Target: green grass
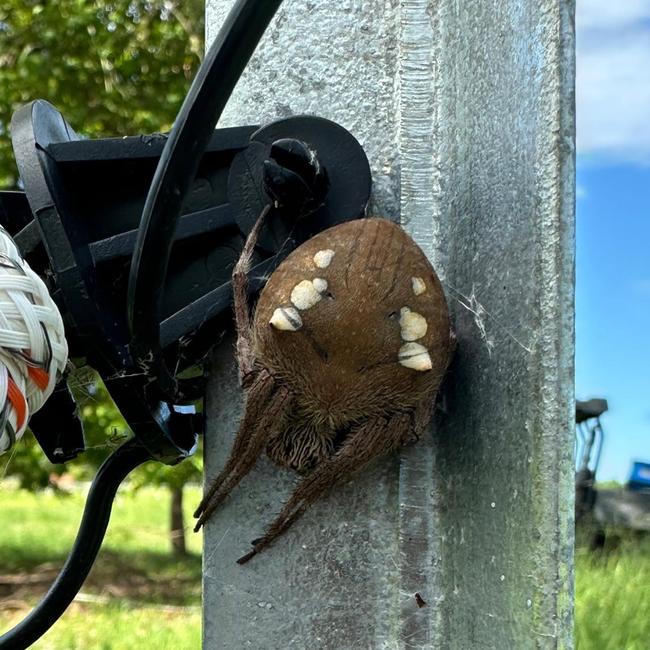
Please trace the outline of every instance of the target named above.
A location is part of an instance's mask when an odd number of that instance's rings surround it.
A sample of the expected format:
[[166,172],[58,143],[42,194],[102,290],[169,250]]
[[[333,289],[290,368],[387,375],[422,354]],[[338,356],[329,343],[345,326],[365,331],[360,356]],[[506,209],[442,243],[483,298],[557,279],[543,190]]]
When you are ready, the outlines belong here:
[[[124,650],[134,648],[141,650],[191,650],[200,648],[200,582],[201,578],[200,537],[188,531],[189,557],[179,560],[170,555],[168,534],[169,496],[167,490],[145,488],[134,494],[122,493],[118,495],[103,550],[82,591],[82,601],[76,601],[48,634],[33,647],[37,650]],[[4,631],[23,618],[46,590],[68,553],[78,526],[84,499],[83,493],[63,496],[47,492],[34,494],[8,488],[4,482],[0,488],[0,630]],[[576,650],[648,650],[650,646],[650,538],[634,538],[628,535],[602,552],[593,553],[582,544],[576,552]],[[187,488],[185,500],[187,523],[191,522],[190,511],[200,498],[198,488]],[[33,582],[21,585],[29,577]]]
[[[38,650],[119,650],[136,647],[143,650],[188,649],[200,648],[200,613],[201,581],[200,536],[187,532],[189,556],[181,559],[171,556],[168,536],[169,496],[167,490],[145,488],[134,494],[118,493],[103,549],[82,591],[81,601],[76,601],[47,635],[32,647]],[[25,491],[9,489],[3,483],[0,495],[0,630],[4,631],[23,618],[48,587],[68,553],[77,530],[85,496],[81,494],[58,495],[47,492],[34,494]],[[199,489],[186,488],[186,524],[191,522],[191,508],[199,501]]]
[[[165,650],[186,650],[201,649],[200,612],[165,612],[122,603],[118,601],[110,604],[92,605],[75,603],[43,638],[31,647],[37,650],[131,650],[135,648],[142,650],[152,649]],[[8,616],[3,612],[1,617],[3,629],[8,628],[22,618],[25,612]]]
[[576,650],[648,650],[650,646],[650,538],[621,537],[616,547],[596,552],[589,551],[586,547],[579,547],[576,552]]

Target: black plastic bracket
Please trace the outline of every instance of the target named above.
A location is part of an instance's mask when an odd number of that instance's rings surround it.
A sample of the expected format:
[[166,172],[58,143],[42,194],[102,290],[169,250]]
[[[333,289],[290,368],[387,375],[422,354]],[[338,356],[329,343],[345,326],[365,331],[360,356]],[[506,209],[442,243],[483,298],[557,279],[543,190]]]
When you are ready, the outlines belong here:
[[[132,356],[126,308],[129,273],[145,200],[167,137],[162,134],[98,140],[81,140],[53,106],[39,99],[18,111],[12,123],[14,149],[25,192],[0,192],[0,218],[34,270],[45,279],[64,316],[71,357],[81,358],[100,372],[118,406],[136,434],[158,460],[173,463],[192,452],[201,425],[191,407],[163,399],[151,391],[151,376]],[[219,129],[213,133],[181,211],[168,264],[165,286],[150,288],[161,295],[160,345],[167,361],[180,371],[195,365],[215,342],[215,332],[229,323],[231,294],[230,276],[246,236],[265,204],[275,204],[259,243],[251,279],[252,290],[259,289],[262,279],[298,244],[324,228],[364,215],[370,192],[370,170],[364,151],[354,137],[339,125],[318,117],[296,116],[266,125]],[[70,393],[63,386],[32,421],[32,429],[52,462],[63,462],[83,451],[83,438]],[[312,165],[318,165],[318,178],[300,169],[300,149],[306,146],[313,156]],[[303,202],[292,206],[290,197],[300,196],[300,189],[318,199],[306,211]],[[184,403],[202,397],[199,390],[185,396]]]

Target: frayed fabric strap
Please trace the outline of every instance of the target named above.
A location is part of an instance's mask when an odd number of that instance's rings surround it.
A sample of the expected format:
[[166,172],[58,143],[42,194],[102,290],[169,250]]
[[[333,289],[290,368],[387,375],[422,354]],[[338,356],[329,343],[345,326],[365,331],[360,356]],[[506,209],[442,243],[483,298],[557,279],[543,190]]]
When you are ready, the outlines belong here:
[[67,363],[68,349],[61,315],[45,284],[22,257],[10,235],[0,227],[0,453],[8,450],[23,434],[27,426],[30,415],[38,410],[50,396]]

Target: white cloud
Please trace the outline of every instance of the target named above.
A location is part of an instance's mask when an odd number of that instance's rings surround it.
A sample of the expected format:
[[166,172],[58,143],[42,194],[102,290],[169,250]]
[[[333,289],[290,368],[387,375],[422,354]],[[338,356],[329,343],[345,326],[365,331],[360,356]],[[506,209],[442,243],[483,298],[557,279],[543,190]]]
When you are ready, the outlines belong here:
[[650,0],[577,0],[577,24],[579,29],[605,29],[612,30],[630,26],[650,17]]
[[650,0],[628,0],[617,2],[610,0],[578,1],[577,22],[578,37],[577,66],[577,136],[579,153],[609,161],[628,161],[650,163]]

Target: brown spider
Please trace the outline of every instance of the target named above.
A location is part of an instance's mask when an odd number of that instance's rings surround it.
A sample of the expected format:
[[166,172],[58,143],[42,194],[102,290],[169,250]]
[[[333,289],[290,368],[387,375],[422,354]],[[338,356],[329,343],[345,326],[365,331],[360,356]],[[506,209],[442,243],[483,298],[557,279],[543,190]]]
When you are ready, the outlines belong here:
[[307,508],[333,486],[345,479],[375,458],[419,439],[430,419],[436,393],[450,361],[454,345],[446,302],[439,280],[423,252],[403,230],[391,221],[375,218],[355,220],[331,228],[311,238],[290,254],[271,276],[259,298],[252,322],[248,312],[246,275],[266,209],[249,236],[232,276],[237,334],[237,354],[241,381],[246,393],[245,412],[225,467],[212,483],[196,512],[198,530],[253,466],[264,450],[275,463],[307,474],[263,537],[253,542],[253,549],[237,561],[242,565],[287,529]]

